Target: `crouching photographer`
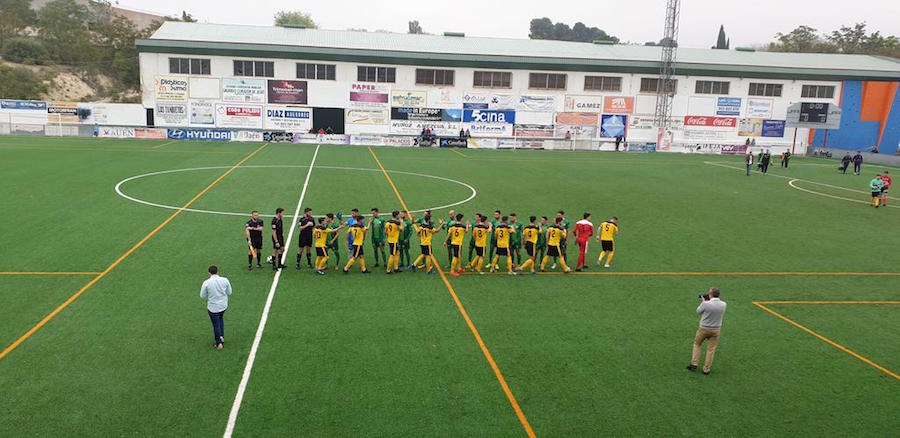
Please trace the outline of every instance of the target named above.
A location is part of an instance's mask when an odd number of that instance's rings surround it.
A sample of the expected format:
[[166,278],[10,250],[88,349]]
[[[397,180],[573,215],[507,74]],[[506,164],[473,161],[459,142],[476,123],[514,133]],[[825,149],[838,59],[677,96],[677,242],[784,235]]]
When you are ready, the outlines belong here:
[[707,340],[707,349],[705,361],[702,370],[703,374],[708,375],[710,372],[718,342],[720,338],[720,332],[724,315],[726,311],[726,303],[720,299],[720,293],[719,289],[715,287],[711,287],[708,293],[699,296],[701,302],[696,311],[701,316],[699,329],[696,333],[694,341],[691,361],[687,368],[690,371],[695,371],[698,367],[702,345]]

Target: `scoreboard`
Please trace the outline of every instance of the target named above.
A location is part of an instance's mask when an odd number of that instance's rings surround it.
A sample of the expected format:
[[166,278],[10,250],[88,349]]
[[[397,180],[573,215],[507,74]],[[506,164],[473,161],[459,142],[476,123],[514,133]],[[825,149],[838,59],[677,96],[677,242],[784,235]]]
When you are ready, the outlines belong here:
[[819,102],[797,102],[789,105],[786,116],[786,126],[797,128],[834,129],[839,129],[841,124],[841,108],[837,105],[831,103]]
[[799,122],[806,123],[827,124],[830,103],[802,103],[801,105]]

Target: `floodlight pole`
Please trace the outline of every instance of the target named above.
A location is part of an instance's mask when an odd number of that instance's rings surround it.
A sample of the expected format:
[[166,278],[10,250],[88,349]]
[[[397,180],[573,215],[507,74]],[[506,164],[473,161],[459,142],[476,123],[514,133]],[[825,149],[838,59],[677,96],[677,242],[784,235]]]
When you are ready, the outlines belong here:
[[661,41],[661,50],[660,71],[658,83],[655,119],[655,124],[660,134],[665,134],[669,126],[672,114],[672,109],[675,90],[670,90],[668,86],[671,82],[673,77],[676,57],[679,20],[680,14],[680,0],[667,0],[664,35]]

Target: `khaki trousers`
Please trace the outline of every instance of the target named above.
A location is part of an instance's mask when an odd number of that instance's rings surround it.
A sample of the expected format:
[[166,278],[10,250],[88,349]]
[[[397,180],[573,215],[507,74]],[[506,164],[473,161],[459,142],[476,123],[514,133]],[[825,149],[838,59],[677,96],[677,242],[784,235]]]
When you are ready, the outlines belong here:
[[695,366],[699,364],[701,349],[703,342],[708,340],[705,362],[703,366],[703,372],[709,372],[711,368],[714,359],[715,353],[720,336],[720,329],[699,328],[696,333],[693,345],[691,364]]

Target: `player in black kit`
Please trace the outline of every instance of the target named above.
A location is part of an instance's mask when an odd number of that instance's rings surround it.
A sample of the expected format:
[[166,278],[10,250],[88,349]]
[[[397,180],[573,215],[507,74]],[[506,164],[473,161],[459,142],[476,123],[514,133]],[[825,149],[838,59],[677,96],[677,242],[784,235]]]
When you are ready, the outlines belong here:
[[304,248],[305,248],[308,267],[312,269],[311,254],[311,249],[313,245],[313,229],[316,225],[313,217],[311,208],[305,208],[304,214],[299,221],[299,244],[296,262],[296,268],[300,270],[301,264],[301,259]]
[[273,270],[277,270],[286,266],[281,263],[281,257],[284,250],[284,246],[285,240],[283,232],[283,226],[284,208],[277,208],[276,213],[271,222],[273,247],[272,260]]
[[262,231],[264,227],[264,222],[260,219],[258,211],[253,210],[251,214],[251,218],[246,224],[245,231],[249,250],[248,255],[248,270],[252,270],[252,264],[254,256],[256,257],[257,267],[261,267],[261,253],[263,245],[262,236]]

